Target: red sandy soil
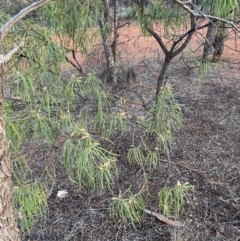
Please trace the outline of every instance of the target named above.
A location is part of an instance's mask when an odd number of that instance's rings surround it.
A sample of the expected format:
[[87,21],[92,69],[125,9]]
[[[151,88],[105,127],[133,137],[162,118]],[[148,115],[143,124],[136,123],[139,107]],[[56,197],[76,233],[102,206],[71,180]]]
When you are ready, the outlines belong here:
[[[164,58],[163,53],[160,48],[158,44],[154,38],[149,36],[143,36],[143,35],[138,25],[132,22],[130,25],[125,25],[125,27],[121,28],[119,32],[118,45],[118,50],[121,58],[127,62],[132,62],[136,63],[147,58]],[[222,59],[229,60],[232,62],[240,62],[240,46],[237,42],[238,37],[234,33],[233,31],[229,31]],[[190,55],[192,54],[201,56],[206,33],[206,29],[200,30],[195,33],[189,45],[186,48],[184,52]],[[79,52],[76,56],[80,64],[84,64],[85,56],[84,58]],[[160,28],[159,26],[154,29],[159,32],[163,33],[164,31],[162,25]],[[167,46],[171,46],[172,42],[167,39],[163,39]],[[126,22],[126,19],[121,21]],[[176,33],[176,35],[180,33]],[[96,47],[100,45],[96,45]]]

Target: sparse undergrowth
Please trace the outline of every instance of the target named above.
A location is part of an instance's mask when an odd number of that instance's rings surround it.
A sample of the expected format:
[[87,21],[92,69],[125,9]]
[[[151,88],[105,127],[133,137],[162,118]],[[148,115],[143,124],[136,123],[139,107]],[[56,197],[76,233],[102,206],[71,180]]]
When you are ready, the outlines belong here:
[[[127,226],[128,222],[133,225],[140,222],[139,212],[141,212],[142,205],[135,205],[134,196],[144,204],[144,196],[141,188],[132,190],[129,188],[128,202],[120,198],[114,199],[116,195],[113,189],[119,178],[118,174],[120,166],[129,165],[144,169],[143,174],[144,178],[158,167],[160,158],[170,155],[170,146],[173,140],[173,133],[181,122],[182,118],[181,107],[175,99],[169,86],[164,87],[157,100],[145,105],[146,100],[138,94],[132,90],[118,92],[114,88],[109,90],[104,82],[95,75],[90,73],[86,75],[79,70],[77,74],[61,71],[61,63],[65,63],[67,47],[63,34],[65,30],[63,25],[56,25],[57,34],[62,46],[51,40],[50,33],[46,27],[26,22],[26,24],[18,28],[26,38],[26,44],[20,55],[14,61],[14,71],[5,84],[5,111],[6,131],[14,158],[13,163],[14,181],[16,186],[15,199],[16,213],[20,213],[21,231],[29,232],[33,223],[33,216],[38,215],[42,205],[42,201],[51,195],[52,185],[58,180],[54,180],[55,176],[47,171],[47,177],[40,178],[46,188],[41,194],[34,197],[40,200],[32,202],[30,206],[26,200],[26,210],[21,210],[21,200],[25,191],[28,198],[28,189],[36,189],[36,182],[35,177],[31,175],[31,170],[24,172],[24,168],[28,166],[28,161],[23,149],[30,142],[36,149],[57,150],[62,159],[69,181],[73,185],[81,190],[86,190],[92,195],[100,198],[103,193],[110,192],[112,197],[110,204],[110,216],[120,218]],[[128,105],[130,98],[133,103],[137,100],[141,100],[141,104],[145,108],[140,108],[141,112],[132,114],[132,110]],[[72,35],[80,37],[82,33],[77,30],[68,29],[67,34],[71,39]],[[15,41],[15,36],[10,35],[8,45]],[[52,5],[46,9],[46,17],[50,14]],[[88,46],[82,46],[81,52],[85,52]],[[91,23],[87,21],[83,33]],[[88,38],[88,42],[97,36],[93,35]],[[73,51],[81,47],[76,43]],[[76,12],[72,12],[72,18],[77,17]],[[124,147],[120,152],[119,147],[124,142]],[[60,4],[59,11],[65,6]],[[125,210],[125,207],[130,208],[130,211]],[[118,83],[123,86],[127,83]],[[49,176],[51,180],[50,185],[48,180]],[[129,207],[124,204],[131,203]],[[58,23],[52,21],[53,25]]]
[[[13,164],[13,177],[15,186],[14,199],[16,213],[23,236],[30,235],[35,222],[42,218],[48,223],[47,206],[47,198],[52,209],[57,209],[61,212],[76,217],[80,216],[81,221],[71,220],[65,225],[58,225],[61,218],[52,224],[50,233],[59,232],[65,240],[87,239],[95,240],[91,230],[86,231],[85,219],[89,218],[97,236],[107,228],[105,239],[122,239],[126,230],[134,228],[142,230],[144,223],[152,228],[156,223],[156,219],[146,222],[147,218],[143,216],[143,209],[148,206],[161,209],[164,214],[174,219],[182,215],[188,223],[194,222],[184,212],[185,203],[192,203],[208,225],[216,215],[210,214],[208,196],[197,204],[191,201],[194,186],[187,183],[193,182],[200,192],[195,193],[194,201],[205,192],[201,182],[206,185],[208,194],[215,195],[216,203],[229,208],[230,202],[232,209],[228,211],[234,218],[220,219],[220,224],[237,219],[239,214],[239,201],[234,180],[228,175],[221,177],[220,168],[230,165],[224,162],[231,154],[221,153],[224,159],[215,151],[211,158],[216,160],[216,164],[207,164],[194,139],[192,143],[186,140],[193,138],[196,130],[200,138],[210,137],[210,141],[205,139],[206,143],[210,145],[218,140],[218,133],[211,130],[218,128],[222,134],[222,128],[226,121],[235,124],[232,119],[237,118],[238,105],[229,106],[231,119],[223,115],[208,122],[209,102],[202,111],[204,119],[197,117],[211,127],[205,131],[205,125],[200,126],[204,129],[199,132],[190,125],[181,141],[181,153],[175,154],[176,159],[182,158],[186,149],[195,154],[201,161],[206,170],[200,171],[186,167],[191,163],[183,164],[170,162],[163,167],[159,165],[163,157],[171,158],[171,147],[180,141],[174,141],[173,136],[182,120],[181,106],[174,97],[170,86],[164,86],[157,100],[148,102],[149,98],[143,95],[125,83],[118,83],[120,89],[105,84],[93,74],[85,74],[78,62],[75,67],[79,72],[75,75],[68,71],[62,72],[62,63],[66,61],[66,55],[69,51],[73,53],[80,48],[82,52],[86,52],[88,41],[86,30],[89,25],[88,19],[76,36],[67,23],[67,34],[79,40],[73,43],[74,50],[70,50],[60,25],[57,24],[57,35],[64,47],[53,41],[46,28],[27,21],[25,26],[19,31],[26,40],[26,46],[21,53],[8,67],[14,70],[5,86],[6,97],[5,110],[6,132],[11,145]],[[180,240],[188,236],[174,229],[169,231],[172,240]],[[55,192],[66,185],[72,192],[61,199]],[[216,233],[216,238],[221,238],[223,226],[207,229]],[[18,35],[9,37],[6,46],[10,49],[14,41],[18,41]],[[36,164],[43,173],[35,175],[29,166]],[[211,72],[208,64],[200,66],[200,72]],[[239,138],[231,131],[233,149]],[[186,121],[193,119],[192,110],[187,109]],[[222,196],[221,188],[228,190],[229,198]],[[222,89],[219,95],[230,99],[232,88],[228,97]],[[25,59],[25,66],[18,66],[19,59]],[[58,165],[51,161],[53,155],[57,155]],[[59,12],[54,12],[58,15],[64,12],[59,1]],[[68,13],[79,17],[75,8]],[[189,174],[179,171],[176,167],[185,168]],[[207,75],[202,75],[199,80],[203,83]],[[36,159],[31,160],[32,153],[39,155]],[[208,146],[203,146],[204,152],[208,153]],[[173,186],[180,179],[183,184]],[[116,236],[107,237],[107,231]],[[87,44],[79,47],[80,40]],[[72,207],[73,203],[78,203],[78,208]],[[114,226],[111,231],[107,222]],[[197,178],[192,173],[198,174],[202,178]],[[194,102],[195,98],[185,98]],[[87,13],[80,11],[82,17]],[[216,103],[220,102],[217,94]],[[128,66],[124,62],[120,66]],[[223,107],[214,106],[218,110]],[[190,147],[184,146],[187,142]],[[214,134],[212,138],[209,132]],[[87,217],[83,215],[91,213]],[[233,172],[231,167],[228,171]],[[58,236],[53,238],[59,240]],[[91,12],[92,4],[89,8]],[[53,226],[57,223],[58,227]]]
[[[139,98],[138,94],[133,97],[131,90],[125,91],[108,90],[105,84],[93,74],[82,76],[71,74],[65,72],[66,76],[60,73],[60,69],[49,69],[47,61],[45,71],[38,75],[33,71],[35,62],[28,59],[26,65],[31,67],[11,77],[6,85],[7,97],[5,104],[5,117],[7,134],[15,160],[13,161],[14,179],[16,188],[14,201],[22,233],[29,233],[36,217],[46,216],[46,200],[52,191],[49,182],[43,179],[43,183],[37,186],[31,171],[24,173],[23,169],[28,166],[28,160],[18,162],[25,159],[22,149],[31,141],[36,148],[56,149],[61,150],[60,154],[70,183],[81,190],[86,191],[99,198],[106,192],[110,192],[109,207],[109,217],[127,227],[141,224],[145,203],[145,199],[148,194],[148,177],[159,166],[161,158],[170,156],[174,133],[176,129],[182,122],[182,107],[173,96],[171,87],[167,85],[163,87],[157,101],[152,101],[133,115],[132,108],[128,106],[128,101],[132,106]],[[184,204],[184,195],[188,195],[188,190],[170,188],[159,190],[159,200],[163,213],[167,216],[172,215],[176,217],[182,212]],[[142,177],[145,181],[138,187],[129,187],[116,193],[115,185],[119,179],[119,168],[127,165],[142,169]],[[51,56],[53,47],[51,42],[47,45],[44,39],[44,45],[39,47],[45,56]],[[61,49],[54,45],[55,55],[61,56]],[[30,188],[35,194],[34,199],[28,196]],[[124,142],[124,149],[119,151],[120,144]],[[51,181],[55,184],[54,175],[50,174]],[[145,99],[141,97],[141,104],[146,103]],[[25,205],[25,210],[21,209],[21,203]],[[25,194],[26,200],[21,199]]]
[[[236,172],[240,169],[237,163],[237,153],[237,136],[236,131],[239,113],[236,97],[239,89],[232,90],[228,80],[221,82],[213,78],[215,73],[211,72],[209,77],[215,82],[205,80],[200,87],[195,74],[196,81],[187,79],[181,83],[172,84],[174,90],[185,104],[185,117],[183,127],[175,133],[176,138],[173,144],[173,154],[171,154],[171,160],[182,165],[178,167],[171,162],[165,163],[153,170],[152,174],[148,173],[148,179],[143,179],[144,169],[133,166],[123,166],[124,162],[116,162],[119,168],[119,178],[114,188],[114,193],[103,193],[97,198],[90,198],[83,189],[80,193],[77,188],[66,184],[66,177],[63,171],[59,174],[60,163],[57,157],[51,157],[50,152],[44,147],[35,151],[30,155],[33,160],[41,160],[41,163],[49,163],[48,158],[57,166],[56,174],[59,179],[49,199],[49,211],[50,215],[40,221],[45,234],[41,236],[43,231],[39,231],[39,224],[32,230],[31,237],[37,236],[41,240],[54,240],[51,229],[55,228],[54,237],[59,240],[95,240],[99,237],[100,241],[113,238],[130,240],[134,237],[145,237],[149,240],[156,240],[160,237],[164,240],[192,240],[196,239],[204,241],[217,237],[227,241],[229,237],[237,237],[237,221],[239,213],[234,207],[239,207],[237,196],[239,192]],[[135,190],[143,190],[147,191],[144,197],[146,207],[161,211],[157,194],[165,185],[174,187],[178,180],[182,183],[188,182],[194,185],[196,191],[191,205],[187,205],[186,210],[178,219],[186,221],[186,227],[179,230],[168,228],[156,220],[144,215],[140,224],[135,223],[135,228],[125,228],[120,217],[109,220],[109,209],[112,198],[118,198],[119,194],[131,187],[133,196],[136,194]],[[69,198],[65,198],[59,201],[55,198],[58,188],[66,188],[69,193]],[[228,64],[224,64],[222,69],[218,72],[222,76],[228,69]],[[210,232],[214,226],[220,232],[224,227],[225,233],[217,233]],[[205,180],[198,172],[203,173],[208,170]],[[172,70],[174,75],[178,75],[179,67]],[[223,118],[221,123],[215,123],[216,117]],[[34,173],[39,176],[43,175],[35,168]],[[216,222],[212,219],[213,215],[222,222]],[[215,195],[216,191],[222,194],[220,199]],[[216,93],[222,93],[216,99]],[[231,186],[225,186],[228,180]],[[116,157],[121,161],[122,155]],[[194,170],[192,171],[184,168],[184,166]],[[214,153],[217,147],[219,154]],[[221,141],[223,148],[218,145]],[[39,152],[44,154],[39,157]],[[204,222],[201,218],[206,217]],[[180,86],[188,91],[182,90]],[[209,170],[210,164],[213,168]],[[125,186],[120,184],[126,182]],[[66,202],[69,207],[66,209]],[[223,122],[226,118],[227,122]]]
[[178,217],[183,213],[184,209],[185,202],[191,202],[191,195],[194,191],[194,187],[193,186],[188,184],[188,183],[181,184],[179,181],[175,187],[165,187],[160,190],[158,194],[160,206],[162,211],[164,215]]
[[[10,85],[11,96],[5,105],[5,117],[7,134],[15,160],[12,167],[20,166],[20,169],[14,168],[15,180],[19,190],[28,192],[29,187],[34,188],[35,184],[34,179],[25,173],[23,180],[19,178],[22,174],[22,167],[18,160],[23,156],[21,149],[30,140],[37,148],[44,147],[50,150],[54,148],[62,149],[62,159],[69,179],[72,184],[88,191],[94,195],[100,195],[106,188],[111,191],[118,178],[118,168],[126,161],[131,165],[151,171],[158,166],[160,158],[164,155],[169,156],[171,143],[173,139],[173,133],[175,129],[181,122],[182,114],[180,110],[180,106],[174,98],[169,85],[164,88],[156,103],[151,104],[140,116],[136,116],[137,121],[133,120],[130,115],[131,111],[125,105],[127,96],[118,97],[115,93],[108,92],[100,80],[91,74],[85,78],[72,76],[68,78],[46,74],[36,81],[30,72],[14,77],[14,85]],[[135,205],[135,197],[141,197],[142,204],[145,196],[141,194],[141,188],[129,196],[126,202],[119,197],[115,199],[113,193],[110,216],[120,218],[125,224],[130,223],[140,222],[140,213],[143,205]],[[34,209],[39,210],[43,202],[32,202],[33,206],[25,204],[28,209],[21,216],[22,230],[26,229],[29,233],[33,221],[27,224],[27,220],[32,220]],[[118,135],[128,139],[128,144],[123,153],[117,153],[116,148],[120,142],[125,142],[121,138],[113,139]],[[15,196],[15,203],[18,213],[21,213],[19,204],[21,196],[16,191]],[[34,198],[46,199],[49,189]],[[119,154],[126,155],[126,160],[119,158]],[[32,183],[23,184],[30,178]],[[63,139],[63,143],[58,140]],[[129,202],[130,206],[125,206]]]

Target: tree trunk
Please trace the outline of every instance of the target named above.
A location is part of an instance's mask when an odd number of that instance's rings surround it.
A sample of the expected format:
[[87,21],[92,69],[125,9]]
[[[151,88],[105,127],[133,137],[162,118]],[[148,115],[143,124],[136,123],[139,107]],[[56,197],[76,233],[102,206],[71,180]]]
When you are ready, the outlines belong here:
[[216,25],[211,23],[208,28],[206,36],[206,38],[204,46],[203,55],[203,60],[207,58],[213,54],[214,49],[213,45],[214,47],[215,34],[216,36],[217,29]]
[[160,93],[161,89],[164,84],[165,77],[166,71],[167,71],[169,66],[171,62],[171,59],[168,54],[165,58],[163,65],[160,72],[157,80],[157,85],[156,96],[157,98]]
[[110,30],[112,29],[111,26],[109,8],[109,0],[105,0],[103,1],[104,5],[104,19],[100,18],[99,21],[100,27],[103,43],[104,50],[107,64],[108,78],[110,82],[116,83],[117,81],[116,76],[116,72],[114,58],[111,45],[110,36],[112,31]]
[[[6,139],[4,121],[4,111],[3,107],[4,101],[4,97],[3,90],[5,74],[5,65],[0,63],[0,241],[20,241],[20,235],[15,219],[13,204],[12,195],[11,173],[10,156],[9,146]],[[0,36],[0,55],[3,54],[3,44],[1,40],[1,34]]]
[[114,0],[114,19],[113,28],[113,32],[114,36],[113,34],[112,50],[114,62],[115,65],[116,62],[117,46],[117,41],[119,36],[118,33],[118,19],[119,5],[118,0]]
[[227,28],[225,23],[221,23],[218,29],[215,37],[214,46],[213,61],[216,62],[220,61],[222,54],[223,54],[224,46],[228,33],[228,28]]

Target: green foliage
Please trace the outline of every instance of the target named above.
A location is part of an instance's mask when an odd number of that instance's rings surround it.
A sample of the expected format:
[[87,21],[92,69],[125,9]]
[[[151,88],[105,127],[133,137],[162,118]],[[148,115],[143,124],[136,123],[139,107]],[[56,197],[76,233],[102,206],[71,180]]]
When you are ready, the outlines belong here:
[[173,133],[175,129],[182,121],[182,117],[181,106],[175,99],[171,90],[171,86],[165,86],[162,91],[157,100],[157,101],[150,111],[150,113],[154,116],[154,120],[152,122],[150,126],[149,133],[151,135],[156,135],[156,147],[160,149],[165,155],[170,156],[170,145],[173,140]]
[[9,18],[10,17],[1,7],[0,9],[0,26],[4,24]]
[[10,147],[15,151],[17,152],[19,149],[25,137],[22,127],[22,122],[23,120],[21,114],[17,113],[15,113],[13,109],[5,102],[4,111],[5,109],[4,121],[5,119],[5,124],[7,139],[8,139],[10,143]]
[[[87,53],[98,35],[98,31],[89,32],[89,27],[96,25],[96,15],[102,12],[102,1],[53,1],[44,8],[42,14],[42,23],[29,19],[14,26],[4,44],[7,51],[17,44],[19,39],[24,38],[25,45],[21,52],[7,66],[12,74],[5,84],[8,88],[5,104],[5,116],[7,137],[10,142],[13,155],[13,174],[15,181],[19,187],[15,189],[14,201],[21,229],[29,232],[35,218],[46,215],[46,188],[44,184],[31,184],[24,182],[30,177],[25,156],[21,156],[21,147],[28,141],[46,148],[58,147],[62,151],[63,163],[70,181],[83,189],[87,189],[93,194],[98,194],[106,188],[111,190],[118,174],[117,163],[114,148],[118,143],[113,142],[115,136],[126,136],[130,141],[126,149],[128,163],[151,169],[157,166],[161,155],[170,155],[170,145],[173,139],[173,133],[182,118],[179,105],[174,98],[170,87],[165,87],[158,99],[149,110],[144,113],[142,118],[135,122],[128,118],[128,114],[121,105],[122,98],[118,99],[107,91],[101,82],[94,74],[69,76],[69,71],[64,72],[63,67],[67,59],[67,53],[73,51]],[[129,222],[133,225],[140,222],[142,213],[145,205],[142,192],[134,195],[127,190],[124,194],[112,199],[110,210],[110,217],[122,220],[125,225]],[[180,12],[164,12],[170,16],[160,15],[160,9],[150,10],[143,16],[142,23],[145,29],[156,20],[165,18],[166,24],[174,29],[174,18],[180,22],[184,20],[184,15]],[[59,138],[64,139],[65,143],[59,143]],[[139,135],[134,139],[135,131]],[[164,4],[161,9],[166,9]],[[28,172],[24,172],[26,167]]]
[[141,137],[137,141],[133,137],[133,144],[128,150],[127,158],[130,164],[135,165],[143,166],[146,168],[154,168],[158,165],[161,154],[165,154],[168,158],[170,154],[170,146],[173,140],[173,134],[176,128],[181,124],[182,120],[182,116],[181,107],[175,99],[172,93],[170,86],[165,86],[162,91],[161,95],[159,95],[158,100],[153,105],[145,114],[139,121],[141,125]]
[[140,224],[142,215],[143,215],[143,209],[145,209],[145,205],[143,197],[141,193],[138,193],[134,195],[128,190],[124,193],[120,194],[116,197],[112,198],[112,200],[110,206],[110,217],[115,220],[117,220],[123,222],[125,226],[129,223],[134,226],[135,226],[136,223]]
[[13,198],[15,209],[16,214],[20,228],[21,232],[25,232],[26,231],[29,235],[30,233],[31,227],[33,226],[35,219],[40,217],[44,217],[46,216],[47,208],[46,189],[44,185],[42,184],[35,183],[29,184],[25,182],[22,182],[19,187],[15,187],[14,192]]
[[233,15],[237,12],[239,7],[238,2],[237,0],[213,0],[215,1],[207,0],[203,0],[203,4],[205,11],[209,11],[209,7],[210,9],[210,14],[213,14],[219,17],[221,17],[225,18],[231,15]]
[[67,0],[63,0],[61,1],[54,1],[47,5],[44,9],[45,20],[46,20],[48,26],[50,26],[54,34],[58,37],[62,47],[68,50],[79,50],[79,48],[82,53],[86,53],[88,49],[92,46],[92,41],[98,36],[98,32],[94,31],[91,35],[88,31],[88,29],[96,24],[95,16],[101,11],[102,7],[102,1],[98,0],[83,1]]
[[[89,74],[88,78],[84,81],[81,87],[81,95],[85,98],[90,98],[92,104],[94,109],[96,110],[93,118],[90,117],[89,122],[92,126],[96,126],[96,128],[103,136],[108,138],[112,133],[114,129],[125,130],[127,125],[126,118],[121,110],[117,111],[118,112],[114,111],[114,104],[113,98],[110,93],[103,88],[99,79],[93,74]],[[89,116],[89,112],[85,111],[85,115]],[[80,114],[83,116],[84,111]]]
[[183,9],[178,6],[173,7],[169,7],[169,4],[165,3],[167,2],[162,0],[160,1],[151,1],[150,7],[149,9],[149,13],[151,17],[152,21],[157,21],[155,20],[162,21],[164,24],[164,31],[166,35],[179,31],[179,27],[184,28],[184,30],[187,26],[188,17]]
[[33,125],[33,130],[32,128],[33,134],[33,138],[34,138],[36,142],[40,142],[40,144],[42,139],[43,139],[45,143],[51,146],[55,139],[56,138],[53,127],[54,123],[51,119],[49,119],[43,114],[42,114],[40,109],[36,110],[32,113],[33,118],[31,119],[34,121]]
[[15,183],[13,195],[13,202],[17,219],[21,232],[30,234],[31,229],[35,222],[37,218],[41,218],[46,216],[48,207],[47,202],[47,188],[44,183],[40,183],[34,182],[32,183],[28,180],[32,172],[28,165],[28,161],[25,156],[21,155],[20,153],[14,152],[15,158],[12,162],[13,175],[14,183]]
[[206,58],[205,57],[204,61],[200,62],[199,65],[198,73],[199,77],[199,83],[201,84],[204,80],[210,73],[210,71],[211,71],[218,66],[218,63],[212,63],[211,57],[213,56],[210,56]]
[[174,216],[179,216],[184,210],[184,206],[186,201],[190,202],[191,195],[194,191],[194,187],[191,185],[187,183],[182,184],[178,183],[176,186],[172,187],[165,187],[160,190],[158,194],[160,206],[162,209],[164,215],[169,216],[173,215]]
[[93,139],[86,129],[77,126],[74,131],[71,135],[72,137],[65,142],[64,147],[63,153],[64,157],[63,161],[69,177],[73,183],[78,183],[79,188],[87,188],[93,193],[98,193],[105,188],[106,184],[110,189],[118,172],[117,171],[115,157],[113,153],[109,152],[101,147],[99,141]]
[[160,155],[160,150],[157,148],[154,149],[156,150],[151,150],[147,145],[146,143],[142,142],[139,146],[131,148],[128,149],[127,158],[130,164],[134,165],[136,164],[143,167],[151,169],[152,168],[156,168],[157,164],[158,166]]
[[164,33],[165,37],[169,37],[169,35],[174,34],[177,32],[179,32],[179,28],[184,29],[188,27],[189,18],[185,11],[180,7],[178,5],[174,7],[169,7],[169,5],[165,0],[161,0],[159,1],[150,1],[149,6],[145,8],[144,13],[138,5],[133,5],[133,8],[130,14],[130,16],[134,16],[135,15],[139,24],[144,35],[149,35],[147,29],[150,28],[157,26],[158,22],[162,22],[164,27]]
[[31,174],[32,172],[28,165],[28,161],[26,157],[18,152],[14,152],[13,154],[15,155],[13,160],[11,164],[12,164],[12,171],[14,182],[17,186],[21,186],[23,182],[23,180],[27,180]]

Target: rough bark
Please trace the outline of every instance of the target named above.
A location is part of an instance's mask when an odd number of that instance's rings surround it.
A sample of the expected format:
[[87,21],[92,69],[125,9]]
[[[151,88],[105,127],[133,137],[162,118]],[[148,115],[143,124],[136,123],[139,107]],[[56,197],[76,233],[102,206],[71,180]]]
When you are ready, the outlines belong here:
[[171,58],[168,57],[170,56],[166,56],[162,67],[157,80],[157,85],[156,96],[157,98],[160,93],[162,87],[164,83],[166,73],[171,62]]
[[228,28],[227,28],[225,23],[221,23],[218,29],[215,37],[214,44],[213,61],[215,62],[220,61],[222,54],[223,54],[224,46],[228,33]]
[[206,38],[204,46],[203,55],[203,60],[207,58],[213,54],[214,49],[213,44],[214,46],[215,37],[217,30],[217,28],[215,24],[211,23],[208,27],[207,34],[206,33]]
[[110,38],[111,28],[110,16],[109,7],[109,0],[103,0],[104,6],[104,19],[100,18],[99,21],[100,28],[102,37],[103,44],[105,55],[106,60],[107,64],[108,78],[110,82],[116,83],[117,81],[116,76],[116,72],[114,58],[112,50],[111,42]]
[[114,28],[113,35],[114,33],[113,37],[112,50],[113,55],[114,63],[116,62],[116,58],[117,44],[118,36],[119,38],[118,31],[118,19],[119,5],[118,0],[114,0],[114,8],[113,6],[114,11],[114,15],[113,30]]
[[[0,241],[20,241],[20,236],[15,219],[12,200],[12,195],[11,174],[10,155],[8,143],[6,139],[4,121],[3,116],[4,112],[3,108],[4,100],[3,89],[5,72],[5,68],[4,63],[0,64]],[[0,55],[3,54],[3,45],[0,40]]]

